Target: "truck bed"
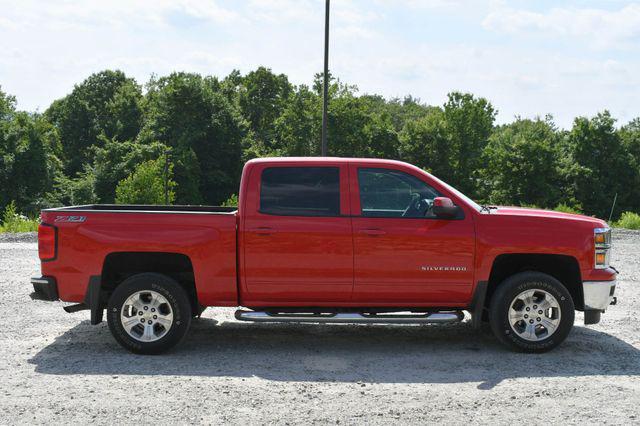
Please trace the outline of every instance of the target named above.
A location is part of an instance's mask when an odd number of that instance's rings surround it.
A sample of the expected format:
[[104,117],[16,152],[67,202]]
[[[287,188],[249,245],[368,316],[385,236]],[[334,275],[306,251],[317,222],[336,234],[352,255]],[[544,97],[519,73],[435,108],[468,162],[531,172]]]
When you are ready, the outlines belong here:
[[180,255],[188,263],[193,275],[200,304],[205,305],[235,306],[237,302],[236,259],[236,237],[237,209],[233,207],[200,206],[126,205],[93,204],[43,210],[41,216],[43,225],[55,227],[57,238],[55,258],[42,263],[42,275],[56,276],[59,298],[64,301],[81,302],[85,299],[89,278],[108,275],[108,265],[117,265],[126,254],[137,254],[139,261],[130,268],[163,268],[166,264],[165,255]]

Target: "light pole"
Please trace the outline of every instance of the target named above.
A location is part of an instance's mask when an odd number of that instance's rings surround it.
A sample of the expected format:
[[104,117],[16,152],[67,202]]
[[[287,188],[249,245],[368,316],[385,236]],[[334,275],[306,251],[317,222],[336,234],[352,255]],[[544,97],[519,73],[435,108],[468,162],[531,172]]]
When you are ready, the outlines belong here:
[[327,120],[328,116],[327,112],[328,100],[328,62],[329,40],[329,22],[330,0],[326,0],[325,17],[325,29],[324,52],[324,64],[323,87],[323,105],[322,128],[322,143],[321,156],[327,156],[328,149],[327,144]]

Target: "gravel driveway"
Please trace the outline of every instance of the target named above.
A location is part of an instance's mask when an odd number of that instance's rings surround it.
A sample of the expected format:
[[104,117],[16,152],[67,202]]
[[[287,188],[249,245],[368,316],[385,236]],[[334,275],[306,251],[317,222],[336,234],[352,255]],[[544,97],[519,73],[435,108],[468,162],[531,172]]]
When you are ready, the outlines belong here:
[[567,341],[551,353],[540,355],[515,354],[504,350],[487,331],[476,335],[466,323],[450,326],[316,325],[247,324],[235,321],[231,309],[208,309],[179,348],[162,356],[136,356],[122,350],[113,340],[106,325],[89,326],[88,311],[69,315],[61,309],[64,304],[30,300],[29,277],[40,273],[33,236],[0,236],[0,313],[0,424],[71,422],[167,424],[184,423],[271,423],[398,424],[435,422],[460,423],[571,422],[639,423],[640,415],[640,333],[634,309],[640,305],[640,232],[614,232],[613,264],[621,270],[617,306],[611,306],[598,326],[582,327],[582,314],[576,315],[576,326]]

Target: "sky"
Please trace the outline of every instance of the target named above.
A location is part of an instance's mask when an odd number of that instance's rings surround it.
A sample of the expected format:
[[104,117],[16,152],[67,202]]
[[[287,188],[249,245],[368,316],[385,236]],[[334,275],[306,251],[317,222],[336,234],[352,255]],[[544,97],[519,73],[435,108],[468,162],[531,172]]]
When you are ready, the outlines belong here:
[[[380,94],[388,98],[411,95],[430,105],[442,105],[449,91],[463,91],[487,98],[498,109],[497,123],[507,123],[517,116],[530,118],[552,114],[559,127],[569,128],[575,116],[591,116],[607,108],[621,125],[640,115],[640,2],[617,0],[511,0],[332,0],[331,5],[330,48],[330,71],[345,83],[357,85],[360,93]],[[16,97],[19,110],[44,111],[52,101],[65,95],[92,73],[107,69],[120,69],[143,85],[152,74],[162,76],[178,70],[223,77],[236,68],[245,73],[263,65],[288,76],[293,84],[311,84],[315,73],[323,71],[324,0],[19,0],[0,0],[0,88]]]

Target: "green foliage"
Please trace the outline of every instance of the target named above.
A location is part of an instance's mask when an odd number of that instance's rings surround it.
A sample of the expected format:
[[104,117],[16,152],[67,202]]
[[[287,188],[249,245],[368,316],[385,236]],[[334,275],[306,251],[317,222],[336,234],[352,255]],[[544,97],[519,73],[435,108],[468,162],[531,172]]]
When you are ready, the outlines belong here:
[[518,204],[527,203],[544,206],[554,206],[560,201],[560,167],[558,163],[558,138],[553,125],[550,121],[518,119],[513,123],[496,128],[483,152],[482,159],[485,165],[480,174],[482,178],[482,188],[488,201],[493,204],[513,203]]
[[16,209],[16,205],[14,201],[11,201],[5,208],[0,226],[0,233],[6,232],[9,233],[32,232],[37,231],[39,222],[37,219],[30,219],[25,216],[18,214]]
[[615,227],[636,230],[640,230],[640,214],[635,213],[631,212],[623,212],[619,220],[614,224]]
[[239,104],[243,116],[247,120],[255,138],[269,149],[275,148],[276,141],[274,123],[282,114],[286,107],[289,97],[293,90],[292,86],[284,74],[274,75],[269,68],[260,67],[256,70],[248,73],[245,77],[241,78],[238,92]]
[[175,165],[175,179],[177,183],[176,199],[179,204],[203,202],[213,204],[220,203],[237,190],[241,168],[242,150],[242,143],[245,133],[242,117],[238,110],[220,90],[220,83],[215,79],[194,74],[182,73],[174,73],[166,77],[152,80],[148,85],[146,123],[138,139],[144,143],[157,141],[172,148],[171,157]]
[[34,215],[43,204],[45,196],[52,188],[53,177],[62,166],[58,159],[59,145],[56,129],[40,115],[15,111],[15,98],[5,94],[0,89],[0,189],[0,209],[4,208],[13,199],[22,210]]
[[320,97],[306,86],[301,84],[295,91],[291,93],[281,115],[274,122],[277,143],[277,147],[270,152],[264,147],[254,143],[249,149],[245,150],[247,159],[267,155],[311,156],[320,154],[320,141],[322,105]]
[[579,208],[570,206],[566,204],[562,203],[560,203],[553,209],[556,211],[564,213],[577,214],[583,214],[581,210]]
[[446,181],[450,180],[453,176],[453,170],[451,165],[452,149],[447,136],[446,124],[442,108],[433,107],[425,115],[417,120],[407,122],[400,134],[400,147],[399,158],[424,169]]
[[89,168],[72,179],[62,174],[57,175],[54,179],[54,187],[52,192],[48,194],[48,198],[50,206],[77,205],[94,204],[100,201],[95,192],[95,184],[96,180],[94,171]]
[[170,149],[166,146],[157,142],[146,144],[135,143],[130,141],[119,142],[114,140],[106,140],[102,147],[95,147],[93,156],[94,160],[95,188],[95,196],[103,203],[113,203],[115,200],[115,189],[118,183],[134,172],[137,166],[146,161],[157,159],[169,153]]
[[172,204],[175,199],[175,183],[172,179],[173,167],[164,156],[154,160],[147,161],[138,165],[133,173],[118,183],[116,190],[116,203],[121,204],[144,204],[149,205],[168,204]]
[[632,198],[629,184],[637,179],[637,170],[633,170],[630,155],[625,151],[619,132],[614,128],[615,121],[606,110],[592,118],[579,117],[575,119],[573,128],[567,136],[567,145],[568,153],[566,165],[568,185],[567,192],[574,198],[580,202],[585,212],[604,218],[609,214],[615,195],[618,194],[618,206],[623,209],[638,208],[638,200]]
[[477,187],[477,175],[482,163],[481,155],[491,134],[496,113],[492,105],[485,98],[478,98],[466,93],[453,92],[448,95],[448,99],[442,108],[430,108],[424,116],[414,121],[408,121],[404,127],[400,136],[400,158],[427,170],[466,193],[475,194]]
[[132,79],[127,77],[120,71],[107,70],[92,75],[80,84],[75,86],[72,92],[64,98],[54,101],[45,113],[47,117],[55,126],[59,133],[65,158],[65,170],[67,175],[72,176],[82,171],[85,165],[91,161],[91,147],[102,144],[101,135],[108,140],[114,139],[119,141],[132,140],[138,135],[142,121],[142,94],[140,86]]
[[236,194],[232,194],[229,198],[222,203],[222,206],[225,207],[238,207],[239,203],[238,202],[238,195]]

